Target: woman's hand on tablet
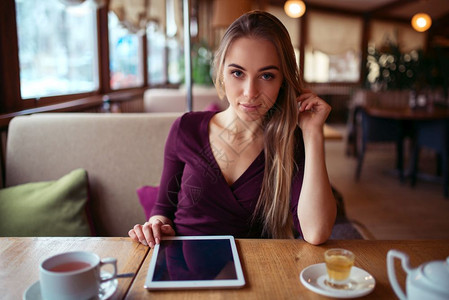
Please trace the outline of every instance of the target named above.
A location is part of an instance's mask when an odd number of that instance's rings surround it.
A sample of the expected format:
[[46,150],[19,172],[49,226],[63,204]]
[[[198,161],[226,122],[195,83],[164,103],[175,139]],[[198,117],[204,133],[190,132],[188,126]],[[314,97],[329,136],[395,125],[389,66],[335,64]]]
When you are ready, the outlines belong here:
[[152,248],[157,244],[158,244],[163,236],[174,236],[175,232],[171,224],[172,224],[171,220],[163,216],[153,216],[147,222],[142,225],[138,224],[133,227],[128,233],[128,234],[134,241],[142,243],[144,245],[149,246]]

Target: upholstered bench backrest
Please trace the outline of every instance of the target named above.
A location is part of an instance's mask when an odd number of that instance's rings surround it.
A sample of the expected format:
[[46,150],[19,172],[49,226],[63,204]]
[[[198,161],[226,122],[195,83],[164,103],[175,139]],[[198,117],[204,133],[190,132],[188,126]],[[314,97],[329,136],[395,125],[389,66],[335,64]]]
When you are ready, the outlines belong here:
[[145,216],[137,198],[136,189],[144,185],[157,185],[160,179],[163,163],[163,151],[167,135],[173,122],[181,114],[177,113],[145,113],[111,114],[79,113],[51,113],[16,117],[11,121],[8,132],[6,160],[6,187],[25,183],[57,179],[75,169],[80,168],[87,170],[89,179],[89,187],[92,204],[92,216],[98,236],[126,236],[128,231],[134,224],[145,222]]

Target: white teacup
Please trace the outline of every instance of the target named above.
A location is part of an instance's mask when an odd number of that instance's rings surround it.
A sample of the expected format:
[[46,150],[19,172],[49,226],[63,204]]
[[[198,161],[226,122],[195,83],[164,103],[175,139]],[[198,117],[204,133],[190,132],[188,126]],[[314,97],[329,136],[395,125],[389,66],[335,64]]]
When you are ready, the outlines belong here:
[[[98,297],[101,283],[110,280],[115,279],[117,275],[117,260],[113,258],[100,259],[95,253],[82,251],[68,252],[53,256],[43,261],[40,265],[40,285],[42,298],[48,300],[74,300],[94,298]],[[101,278],[100,273],[101,266],[111,264],[114,269],[112,275],[107,278]]]

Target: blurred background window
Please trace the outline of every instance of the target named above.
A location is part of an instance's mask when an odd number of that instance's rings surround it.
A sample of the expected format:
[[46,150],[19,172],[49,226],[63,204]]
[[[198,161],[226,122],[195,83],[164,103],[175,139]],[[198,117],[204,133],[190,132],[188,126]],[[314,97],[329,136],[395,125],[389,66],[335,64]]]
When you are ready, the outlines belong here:
[[360,78],[361,43],[363,23],[361,18],[344,15],[316,12],[308,12],[308,16],[307,39],[305,44],[304,67],[304,81],[321,83],[330,82],[358,82]]
[[122,25],[114,12],[109,12],[108,17],[109,39],[110,70],[111,80],[110,84],[112,89],[118,89],[136,87],[143,85],[142,64],[140,63],[142,55],[141,39],[138,33],[133,33]]
[[167,28],[166,30],[168,57],[168,82],[171,84],[177,84],[181,83],[184,77],[184,53],[182,45],[183,45],[183,20],[182,1],[166,0],[166,10],[167,14],[166,23]]
[[340,54],[328,54],[324,52],[306,47],[305,53],[304,72],[304,79],[308,82],[324,83],[331,82],[358,82],[360,75],[359,76],[360,68],[360,53],[353,50],[348,50]]
[[98,67],[96,25],[96,9],[89,1],[82,4],[68,6],[57,0],[16,0],[16,14],[19,45],[20,76],[21,94],[22,99],[43,97],[94,91],[98,89]]
[[167,59],[166,57],[165,36],[163,27],[159,26],[159,24],[155,22],[151,22],[147,28],[147,39],[148,47],[147,45],[148,53],[147,57],[148,59],[148,76],[149,84],[152,85],[163,84],[167,82],[166,67]]
[[168,46],[168,82],[171,84],[178,84],[182,82],[184,74],[184,54],[183,49],[180,42],[175,38],[169,38],[167,46]]

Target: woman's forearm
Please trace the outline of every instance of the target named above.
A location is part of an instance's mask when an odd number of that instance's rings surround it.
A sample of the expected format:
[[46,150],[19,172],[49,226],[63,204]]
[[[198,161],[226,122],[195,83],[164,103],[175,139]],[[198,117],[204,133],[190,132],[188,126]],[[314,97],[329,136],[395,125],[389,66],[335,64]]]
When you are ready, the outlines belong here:
[[304,132],[305,158],[305,165],[303,182],[298,204],[298,216],[304,239],[311,244],[320,244],[326,241],[330,236],[336,215],[336,203],[334,198],[329,180],[325,162],[324,147],[324,139],[322,131],[312,132]]

